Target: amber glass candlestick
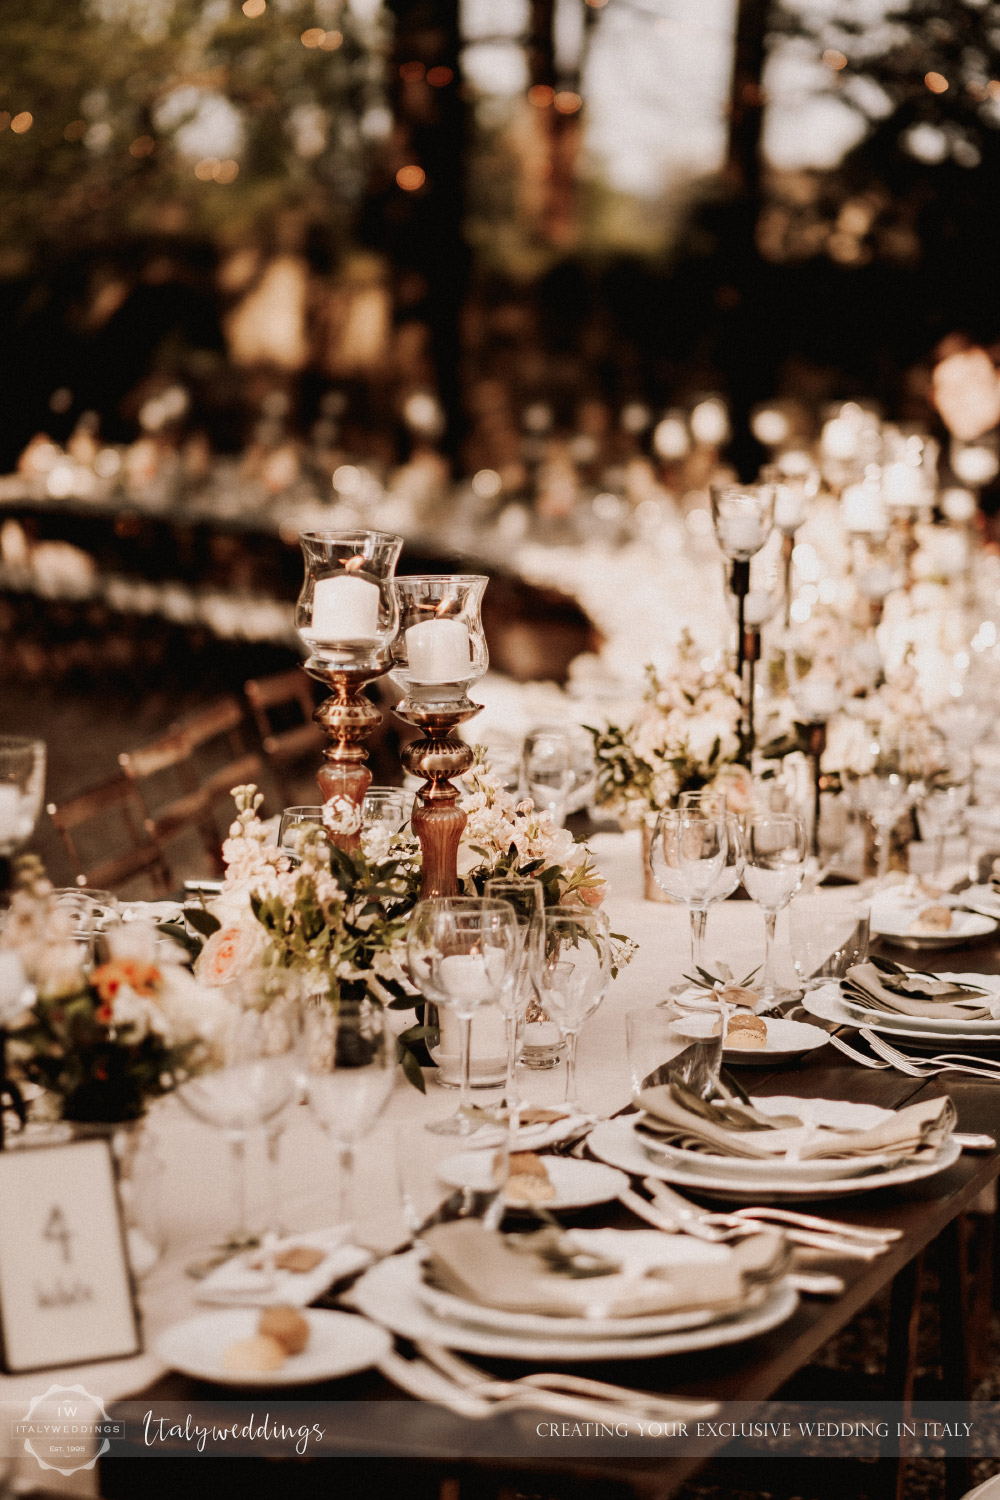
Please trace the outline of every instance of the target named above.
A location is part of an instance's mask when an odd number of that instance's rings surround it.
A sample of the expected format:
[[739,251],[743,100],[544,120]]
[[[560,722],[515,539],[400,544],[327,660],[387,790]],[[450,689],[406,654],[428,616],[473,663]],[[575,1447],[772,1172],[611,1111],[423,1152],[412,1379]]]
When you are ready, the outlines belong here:
[[388,663],[380,670],[332,667],[312,657],[304,667],[309,674],[329,687],[332,695],[319,706],[314,715],[328,737],[323,763],[316,777],[327,812],[326,830],[336,846],[348,852],[359,848],[362,802],[373,777],[366,763],[368,756],[364,741],[381,720],[381,714],[362,691],[367,684],[385,673]]
[[466,813],[458,806],[459,791],[451,779],[462,774],[473,764],[473,750],[452,731],[481,711],[481,706],[467,700],[464,705],[417,705],[405,702],[394,711],[403,721],[421,730],[424,738],[409,742],[400,753],[404,767],[413,774],[425,778],[417,793],[411,824],[423,850],[421,899],[458,895],[457,857],[460,840],[467,821]]

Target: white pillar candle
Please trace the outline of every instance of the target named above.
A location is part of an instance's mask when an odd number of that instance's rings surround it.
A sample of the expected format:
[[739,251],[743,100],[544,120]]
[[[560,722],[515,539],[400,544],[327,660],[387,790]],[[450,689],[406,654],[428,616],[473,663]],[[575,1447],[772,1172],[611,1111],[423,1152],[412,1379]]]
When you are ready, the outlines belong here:
[[774,521],[779,530],[786,532],[792,532],[800,526],[805,516],[804,500],[800,492],[791,486],[778,485],[775,498]]
[[887,505],[904,509],[919,506],[925,498],[925,484],[922,472],[909,463],[895,462],[886,466],[882,474],[882,497]]
[[455,954],[442,957],[439,967],[439,978],[442,989],[454,1003],[459,1013],[473,1009],[482,1002],[495,998],[496,987],[489,972],[485,958],[480,954]]
[[344,573],[333,577],[321,579],[315,585],[312,614],[311,634],[317,641],[330,643],[345,641],[373,641],[377,635],[380,595],[378,586],[367,579]]
[[756,512],[746,512],[720,517],[719,526],[720,538],[725,549],[730,553],[751,555],[761,548],[766,538],[764,525]]
[[839,696],[834,682],[825,678],[807,678],[799,684],[796,694],[796,705],[800,713],[808,720],[817,722],[824,721],[836,711],[839,705]]
[[23,818],[20,790],[14,783],[5,782],[0,784],[0,845],[18,838],[21,833]]
[[848,531],[856,533],[877,533],[887,530],[887,520],[883,504],[878,494],[866,484],[859,483],[848,487],[844,490],[842,498],[842,514],[844,525]]
[[744,622],[746,627],[753,630],[757,629],[767,621],[771,612],[771,597],[765,592],[752,590],[745,596],[744,607]]
[[451,619],[432,619],[410,626],[405,633],[409,675],[412,681],[431,683],[452,683],[468,678],[471,668],[471,644],[468,628],[463,621]]

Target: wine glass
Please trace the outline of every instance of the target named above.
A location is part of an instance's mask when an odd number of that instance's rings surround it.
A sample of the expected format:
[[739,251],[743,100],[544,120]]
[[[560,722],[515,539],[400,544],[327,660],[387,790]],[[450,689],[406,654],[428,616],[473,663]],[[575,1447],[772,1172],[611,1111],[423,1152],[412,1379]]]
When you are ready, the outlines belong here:
[[858,804],[870,819],[875,831],[877,860],[876,881],[879,885],[884,883],[888,874],[891,836],[893,828],[910,806],[912,799],[911,780],[901,771],[877,766],[870,773],[859,778],[857,785]]
[[765,954],[762,1009],[772,1008],[787,995],[778,985],[774,964],[774,940],[777,915],[789,902],[802,883],[807,853],[807,840],[804,820],[793,814],[758,813],[748,817],[745,830],[743,883],[750,897],[762,910],[765,920]]
[[561,826],[565,819],[569,797],[575,778],[575,752],[570,736],[558,730],[541,730],[529,734],[524,740],[522,760],[524,785],[527,793],[539,810],[548,811],[557,825]]
[[236,993],[231,1020],[202,1071],[179,1086],[176,1093],[184,1106],[198,1119],[223,1133],[230,1148],[235,1222],[222,1247],[228,1254],[257,1245],[261,1238],[249,1230],[246,1170],[246,1142],[252,1131],[262,1129],[273,1135],[285,1114],[298,1097],[300,1086],[295,1058],[300,1036],[300,981],[290,970],[258,967],[243,974],[233,987]]
[[599,912],[567,906],[546,909],[542,918],[543,942],[533,951],[534,976],[540,1002],[556,1023],[566,1044],[566,1076],[564,1101],[573,1114],[583,1114],[577,1097],[576,1058],[579,1036],[585,1022],[601,1003],[610,981],[611,960],[610,937],[607,919]]
[[948,835],[962,830],[971,793],[971,763],[970,758],[958,755],[951,758],[947,765],[936,771],[929,779],[929,783],[917,807],[917,815],[921,838],[934,840],[933,878],[938,881],[941,877],[945,842]]
[[365,828],[378,824],[384,825],[393,833],[399,832],[409,820],[412,801],[412,795],[402,787],[388,786],[370,786],[362,800],[362,823]]
[[283,810],[280,818],[277,843],[280,848],[295,862],[300,858],[298,842],[302,829],[314,826],[323,829],[323,808],[319,806],[293,806]]
[[411,979],[416,987],[444,1013],[442,1020],[452,1015],[458,1023],[460,1071],[460,1098],[457,1113],[429,1127],[442,1134],[467,1135],[472,1129],[470,1106],[471,1029],[473,1015],[482,1004],[500,1001],[518,956],[519,938],[515,913],[509,902],[477,897],[447,897],[418,902],[412,915],[408,938],[408,959]]
[[515,1080],[519,1033],[532,996],[532,950],[542,942],[542,916],[544,909],[544,894],[541,882],[534,879],[508,879],[496,878],[485,881],[484,894],[487,899],[507,901],[514,910],[519,940],[517,959],[499,1003],[505,1018],[507,1038],[507,1068],[505,1086],[505,1096],[512,1121],[516,1123],[520,1102]]
[[46,765],[46,745],[42,740],[0,734],[0,894],[10,884],[6,868],[8,860],[26,845],[34,830],[41,810],[44,789]]
[[303,1011],[301,1062],[307,1104],[315,1117],[336,1144],[339,1166],[337,1223],[346,1226],[351,1220],[354,1160],[357,1143],[369,1133],[388,1102],[395,1082],[395,1038],[388,1028],[383,1010],[369,1000],[353,1001],[342,998],[335,1006],[324,996],[311,997]]
[[691,963],[695,970],[703,966],[703,946],[710,891],[725,867],[729,838],[729,823],[724,815],[708,811],[708,805],[666,810],[658,816],[651,841],[650,866],[655,880],[666,895],[689,906]]

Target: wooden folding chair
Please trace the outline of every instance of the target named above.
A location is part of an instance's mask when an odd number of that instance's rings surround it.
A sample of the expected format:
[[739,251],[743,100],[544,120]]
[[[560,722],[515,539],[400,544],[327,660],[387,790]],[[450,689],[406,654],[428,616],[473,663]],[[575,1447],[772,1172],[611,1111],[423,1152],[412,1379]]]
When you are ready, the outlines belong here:
[[297,801],[289,776],[290,768],[312,756],[318,769],[320,752],[325,740],[323,732],[313,719],[315,704],[309,680],[300,668],[262,678],[248,680],[244,686],[245,695],[258,731],[263,749],[274,773],[286,806]]
[[258,751],[248,751],[246,744],[246,722],[242,705],[235,696],[226,696],[177,720],[171,728],[185,738],[191,755],[195,775],[209,813],[222,798],[228,799],[233,787],[251,782],[260,784],[264,770],[264,759]]
[[144,811],[144,825],[149,835],[162,845],[189,833],[196,834],[214,869],[220,866],[219,840],[206,791],[199,783],[188,736],[179,728],[172,728],[138,748],[119,754],[118,760],[125,777],[133,783]]
[[95,888],[115,890],[127,882],[142,878],[147,879],[158,896],[169,892],[173,884],[168,864],[158,841],[147,829],[144,808],[134,785],[122,776],[58,804],[48,803],[47,811],[60,835],[76,875],[77,884]]

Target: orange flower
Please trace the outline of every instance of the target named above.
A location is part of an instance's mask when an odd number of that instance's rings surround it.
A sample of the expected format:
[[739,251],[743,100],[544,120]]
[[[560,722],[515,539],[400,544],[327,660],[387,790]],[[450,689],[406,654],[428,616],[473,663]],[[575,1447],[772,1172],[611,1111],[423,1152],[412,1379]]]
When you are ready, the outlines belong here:
[[159,969],[154,965],[131,959],[111,960],[92,971],[92,982],[105,1008],[111,1006],[120,988],[127,986],[138,996],[144,998],[154,998],[159,988],[162,977]]

